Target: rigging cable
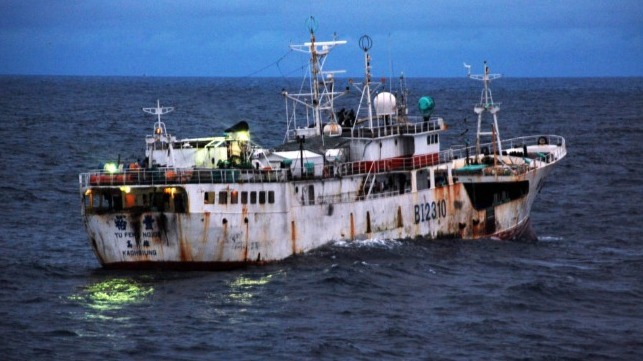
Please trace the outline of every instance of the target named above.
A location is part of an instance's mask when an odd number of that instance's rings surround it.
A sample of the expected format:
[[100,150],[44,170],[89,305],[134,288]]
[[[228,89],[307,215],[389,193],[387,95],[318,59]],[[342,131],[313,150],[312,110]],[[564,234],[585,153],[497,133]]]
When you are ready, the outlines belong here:
[[251,77],[273,66],[274,65],[276,65],[281,74],[281,70],[279,66],[280,61],[282,60],[287,56],[294,50],[291,49],[290,48],[288,52],[287,52],[275,61],[263,67],[256,71],[245,76],[243,77],[246,78]]

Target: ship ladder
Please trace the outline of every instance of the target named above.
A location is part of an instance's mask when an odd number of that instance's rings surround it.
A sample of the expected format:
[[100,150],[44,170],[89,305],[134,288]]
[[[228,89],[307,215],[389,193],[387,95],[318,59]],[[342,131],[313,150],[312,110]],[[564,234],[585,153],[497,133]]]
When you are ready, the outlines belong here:
[[373,171],[375,166],[375,162],[372,162],[368,173],[364,181],[364,184],[368,184],[368,183],[370,179],[370,184],[368,190],[368,192],[364,195],[364,199],[366,199],[370,196],[373,189],[373,187],[375,183],[376,176]]

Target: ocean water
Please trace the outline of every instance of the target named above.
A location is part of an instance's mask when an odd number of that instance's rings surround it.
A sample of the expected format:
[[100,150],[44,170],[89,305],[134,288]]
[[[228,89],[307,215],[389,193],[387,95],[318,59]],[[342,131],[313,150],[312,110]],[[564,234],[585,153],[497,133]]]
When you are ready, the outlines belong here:
[[[118,78],[106,77],[0,77],[0,265],[0,356],[3,360],[140,359],[205,360],[492,360],[643,360],[643,241],[642,237],[643,165],[643,78],[531,79],[504,78],[492,83],[495,102],[501,102],[500,129],[503,138],[540,133],[565,136],[569,152],[547,181],[532,210],[532,223],[539,242],[529,243],[488,240],[378,240],[335,243],[309,253],[261,267],[250,267],[224,272],[102,271],[92,252],[81,222],[78,174],[108,160],[135,159],[143,154],[145,135],[151,133],[154,118],[140,111],[157,103],[177,108],[164,118],[169,131],[179,137],[214,136],[239,120],[248,120],[254,139],[267,146],[280,144],[285,132],[284,102],[279,91],[298,85],[297,79]],[[451,129],[441,138],[444,144],[464,144],[463,130],[473,138],[475,119],[471,108],[480,96],[480,83],[464,79],[408,79],[412,99],[431,94],[436,102],[436,114],[444,117]]]

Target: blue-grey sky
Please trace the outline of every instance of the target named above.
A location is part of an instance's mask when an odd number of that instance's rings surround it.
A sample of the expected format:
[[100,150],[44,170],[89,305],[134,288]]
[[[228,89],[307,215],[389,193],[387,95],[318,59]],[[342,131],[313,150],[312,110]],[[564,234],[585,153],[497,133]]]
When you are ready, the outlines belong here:
[[318,20],[317,40],[330,40],[334,34],[350,43],[335,50],[334,58],[329,60],[329,67],[347,70],[349,76],[361,75],[362,57],[357,43],[361,35],[368,34],[373,40],[373,72],[375,76],[388,76],[402,72],[411,77],[442,77],[463,76],[463,61],[471,64],[480,72],[482,60],[488,60],[493,71],[516,77],[571,76],[643,76],[643,0],[469,0],[400,0],[394,1],[366,0],[201,0],[168,1],[164,0],[63,0],[0,0],[0,74],[163,76],[297,76],[305,61],[300,55],[288,52],[290,43],[302,43],[310,39],[304,22],[312,15]]

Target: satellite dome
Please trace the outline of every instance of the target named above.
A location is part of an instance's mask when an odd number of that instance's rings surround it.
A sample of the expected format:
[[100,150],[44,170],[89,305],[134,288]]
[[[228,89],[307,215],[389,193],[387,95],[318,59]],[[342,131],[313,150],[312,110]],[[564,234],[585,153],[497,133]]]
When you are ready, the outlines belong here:
[[424,96],[419,99],[418,103],[418,107],[420,112],[423,116],[430,116],[434,110],[435,104],[434,99],[429,96]]
[[388,115],[392,115],[396,113],[396,100],[395,96],[391,93],[387,92],[380,92],[374,99],[374,103],[376,112],[378,116]]

